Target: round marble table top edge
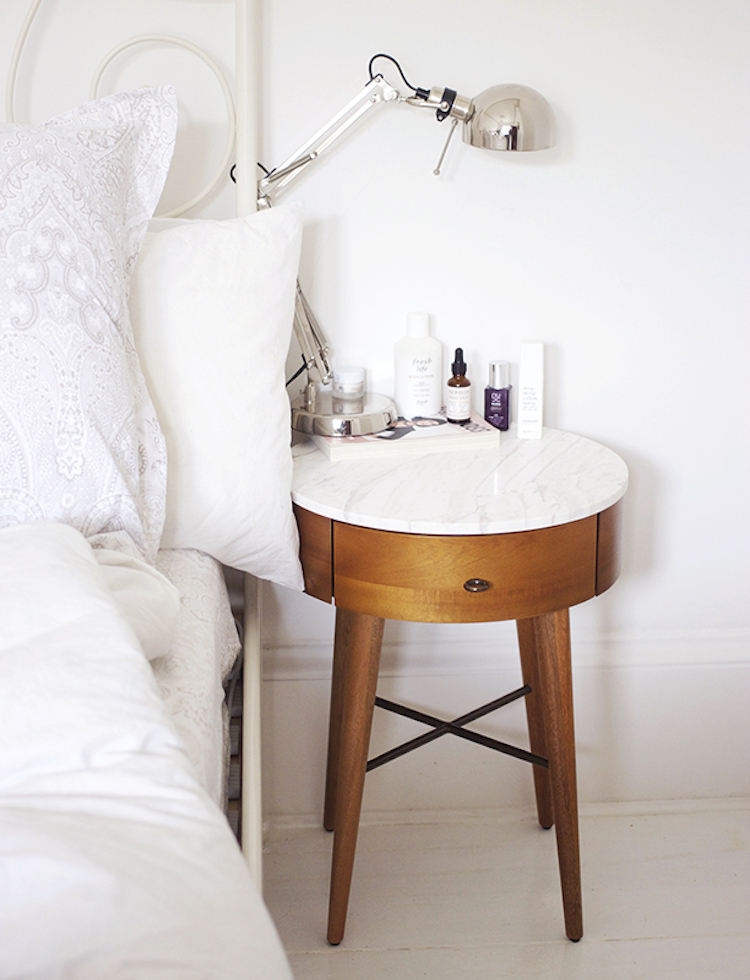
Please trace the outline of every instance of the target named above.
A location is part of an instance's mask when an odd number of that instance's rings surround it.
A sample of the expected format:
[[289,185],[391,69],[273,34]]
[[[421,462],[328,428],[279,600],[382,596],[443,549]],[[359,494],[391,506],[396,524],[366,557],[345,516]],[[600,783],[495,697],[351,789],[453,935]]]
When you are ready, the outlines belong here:
[[628,488],[628,466],[615,452],[589,438],[546,427],[540,440],[519,440],[513,430],[502,434],[498,448],[485,448],[459,452],[379,456],[332,462],[304,436],[294,447],[293,501],[301,507],[326,518],[368,528],[416,534],[461,535],[509,533],[567,524],[606,510],[622,498]]

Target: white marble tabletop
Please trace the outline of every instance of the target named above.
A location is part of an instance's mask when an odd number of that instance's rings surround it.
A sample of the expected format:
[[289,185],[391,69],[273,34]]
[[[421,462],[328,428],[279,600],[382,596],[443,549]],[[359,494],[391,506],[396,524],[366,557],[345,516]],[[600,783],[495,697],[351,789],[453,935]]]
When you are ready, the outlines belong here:
[[619,455],[592,440],[560,430],[545,428],[541,440],[518,440],[513,426],[507,433],[500,433],[499,447],[468,451],[359,459],[332,462],[304,436],[294,448],[293,501],[307,510],[346,523],[383,530],[428,534],[485,534],[514,532],[564,524],[599,513],[619,500],[627,489],[629,471]]

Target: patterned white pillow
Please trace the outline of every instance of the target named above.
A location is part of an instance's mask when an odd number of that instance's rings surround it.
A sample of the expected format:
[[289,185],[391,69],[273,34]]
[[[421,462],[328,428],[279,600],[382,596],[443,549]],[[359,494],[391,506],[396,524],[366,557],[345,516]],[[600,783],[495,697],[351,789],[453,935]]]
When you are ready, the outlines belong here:
[[177,119],[175,92],[162,88],[114,95],[83,106],[36,126],[0,125],[0,526],[46,520],[70,524],[89,537],[101,532],[126,530],[147,559],[155,556],[163,526],[166,491],[166,452],[163,437],[140,367],[128,315],[129,280],[149,221],[161,193],[173,150]]

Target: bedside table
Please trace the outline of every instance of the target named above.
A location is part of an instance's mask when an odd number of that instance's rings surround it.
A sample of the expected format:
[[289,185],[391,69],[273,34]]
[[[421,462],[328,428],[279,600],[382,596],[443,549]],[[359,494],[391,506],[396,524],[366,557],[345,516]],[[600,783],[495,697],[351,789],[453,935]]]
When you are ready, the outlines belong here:
[[[500,435],[498,448],[424,455],[390,455],[331,462],[307,440],[296,446],[293,494],[307,594],[337,605],[324,824],[334,835],[328,938],[335,945],[343,939],[362,799],[374,705],[423,721],[432,729],[415,744],[451,733],[532,762],[539,823],[546,828],[555,824],[566,933],[574,941],[583,933],[579,849],[569,619],[568,608],[602,593],[616,581],[620,567],[621,500],[627,488],[627,466],[614,452],[586,438],[547,428],[540,440],[518,440],[513,429]],[[384,619],[455,623],[516,619],[524,687],[461,718],[446,722],[375,697]],[[527,712],[530,752],[472,733],[464,725],[523,695]],[[369,769],[416,747],[410,743],[369,763]]]

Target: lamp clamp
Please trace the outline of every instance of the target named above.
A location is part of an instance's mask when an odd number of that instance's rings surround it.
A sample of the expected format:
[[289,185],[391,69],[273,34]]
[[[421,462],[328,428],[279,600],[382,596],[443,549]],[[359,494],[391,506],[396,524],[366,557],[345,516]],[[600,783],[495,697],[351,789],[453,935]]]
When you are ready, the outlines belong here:
[[450,117],[462,121],[468,121],[472,116],[474,109],[473,102],[469,99],[459,95],[455,90],[448,88],[434,87],[429,90],[417,89],[415,95],[400,99],[405,103],[418,107],[422,107],[435,110],[437,120],[441,122]]

